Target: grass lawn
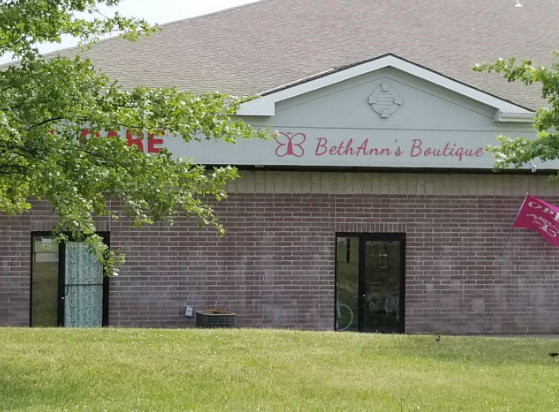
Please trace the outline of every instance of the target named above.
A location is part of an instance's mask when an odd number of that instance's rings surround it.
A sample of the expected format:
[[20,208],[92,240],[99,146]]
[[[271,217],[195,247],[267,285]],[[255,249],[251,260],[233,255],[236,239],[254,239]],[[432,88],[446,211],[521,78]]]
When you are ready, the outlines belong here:
[[38,329],[0,328],[0,411],[116,410],[121,411],[461,411],[559,411],[559,357],[549,357],[548,352],[559,352],[559,339],[517,338],[443,337],[439,343],[431,336],[416,336],[270,330],[212,329],[166,330],[132,329]]

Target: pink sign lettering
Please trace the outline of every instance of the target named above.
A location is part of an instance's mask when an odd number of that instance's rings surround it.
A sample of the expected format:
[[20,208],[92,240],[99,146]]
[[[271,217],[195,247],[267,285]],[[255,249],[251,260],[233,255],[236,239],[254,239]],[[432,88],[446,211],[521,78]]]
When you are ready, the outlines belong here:
[[303,132],[278,132],[276,141],[277,145],[275,152],[277,157],[293,156],[301,158],[305,155],[305,144],[313,145],[314,151],[309,150],[307,156],[324,157],[405,157],[409,159],[424,158],[446,158],[460,162],[468,158],[480,158],[486,153],[482,146],[460,146],[457,142],[447,141],[436,145],[432,144],[426,144],[423,139],[413,138],[405,141],[406,144],[400,143],[395,138],[392,143],[379,145],[373,139],[364,138],[333,139],[321,136],[310,140]]
[[456,157],[461,162],[464,157],[479,157],[483,155],[484,151],[483,147],[474,148],[467,148],[458,146],[454,143],[447,142],[444,146],[440,147],[430,146],[424,146],[422,139],[412,139],[412,146],[410,152],[410,157],[414,158],[419,156],[430,157]]
[[[354,139],[343,140],[339,143],[329,144],[328,139],[324,137],[317,137],[317,144],[315,150],[315,156],[331,155],[332,156],[352,156],[356,157],[363,156],[390,156],[394,153],[389,147],[375,147],[369,144],[369,139],[365,139],[359,144],[354,143]],[[395,152],[394,154],[398,156]]]

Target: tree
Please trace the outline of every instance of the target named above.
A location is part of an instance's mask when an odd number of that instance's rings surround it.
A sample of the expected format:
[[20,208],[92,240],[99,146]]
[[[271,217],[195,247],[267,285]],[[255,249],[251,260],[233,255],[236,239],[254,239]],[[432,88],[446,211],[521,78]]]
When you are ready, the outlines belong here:
[[237,177],[237,171],[231,167],[206,168],[182,159],[175,159],[165,150],[147,155],[117,136],[123,130],[152,139],[164,133],[181,137],[185,140],[218,139],[230,142],[264,133],[254,131],[246,124],[231,117],[239,107],[241,100],[215,93],[197,95],[171,88],[152,88],[140,87],[127,91],[95,69],[92,62],[79,56],[46,58],[35,47],[42,42],[59,42],[62,34],[71,34],[87,44],[115,30],[130,40],[157,30],[144,21],[120,16],[108,17],[100,15],[98,5],[117,5],[120,0],[0,0],[0,56],[11,52],[19,61],[0,70],[0,211],[9,214],[21,214],[31,207],[30,199],[48,200],[59,219],[54,231],[63,240],[65,232],[89,243],[108,271],[121,261],[117,254],[108,251],[95,232],[94,216],[109,216],[116,219],[118,214],[107,206],[108,200],[115,199],[124,203],[123,212],[136,227],[162,220],[171,223],[178,209],[197,219],[200,224],[213,225],[219,232],[223,231],[207,199],[212,198],[219,200],[225,197],[224,186],[226,182]]
[[[495,154],[495,169],[499,170],[511,167],[520,168],[536,158],[545,161],[553,160],[559,158],[559,63],[553,63],[548,67],[542,66],[534,67],[531,60],[523,60],[519,62],[514,58],[501,59],[491,64],[480,64],[473,68],[477,71],[497,72],[510,82],[520,81],[527,85],[540,84],[542,88],[542,96],[547,102],[549,106],[540,108],[536,112],[533,125],[537,132],[537,138],[533,140],[522,137],[518,138],[511,138],[504,136],[497,136],[500,146],[492,146],[487,149]],[[559,53],[554,53],[556,58],[559,57]]]

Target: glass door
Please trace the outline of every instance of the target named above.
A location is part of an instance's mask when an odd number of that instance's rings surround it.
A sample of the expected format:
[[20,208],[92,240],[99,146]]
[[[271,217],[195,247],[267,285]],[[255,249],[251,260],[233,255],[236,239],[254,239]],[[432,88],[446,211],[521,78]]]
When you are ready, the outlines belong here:
[[64,293],[61,298],[64,306],[64,326],[73,327],[89,327],[102,326],[103,304],[103,268],[101,264],[84,243],[78,242],[67,242],[63,245],[64,249]]
[[[102,266],[84,243],[71,241],[60,244],[48,234],[34,234],[32,238],[31,305],[31,326],[47,327],[52,326],[83,327],[93,327],[106,325],[108,320],[107,308],[108,304],[108,279],[103,276],[103,270]],[[103,237],[108,241],[108,235]]]
[[338,234],[337,239],[336,266],[336,330],[391,333],[402,333],[404,329],[404,263],[405,239],[404,234],[390,234]]
[[363,251],[364,269],[362,274],[362,289],[363,309],[362,330],[366,332],[399,332],[404,329],[400,327],[401,312],[400,307],[401,281],[401,242],[397,240],[372,240],[364,239]]
[[32,243],[31,310],[31,326],[44,327],[57,326],[58,322],[59,276],[59,245],[51,236],[32,236]]
[[359,331],[359,309],[360,305],[359,292],[359,262],[360,258],[359,247],[359,237],[351,236],[337,236],[336,264],[336,322],[335,329],[339,331]]

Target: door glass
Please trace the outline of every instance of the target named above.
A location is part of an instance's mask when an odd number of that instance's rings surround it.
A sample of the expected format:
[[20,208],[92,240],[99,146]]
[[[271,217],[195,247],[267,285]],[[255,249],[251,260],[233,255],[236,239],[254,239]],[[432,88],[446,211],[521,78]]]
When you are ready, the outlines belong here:
[[336,330],[342,331],[346,330],[351,331],[358,331],[359,294],[358,292],[359,284],[359,237],[337,237],[337,244],[336,271]]
[[364,250],[363,297],[364,314],[363,319],[363,331],[372,332],[400,332],[400,274],[401,268],[400,241],[366,240]]
[[64,326],[85,327],[102,326],[103,294],[103,270],[102,266],[84,243],[76,242],[68,242],[64,245],[65,249],[65,266],[64,270],[65,274],[64,293]]
[[57,326],[58,306],[58,288],[59,246],[55,239],[45,236],[33,236],[32,243],[32,283],[31,306],[31,326],[45,327],[50,326]]

